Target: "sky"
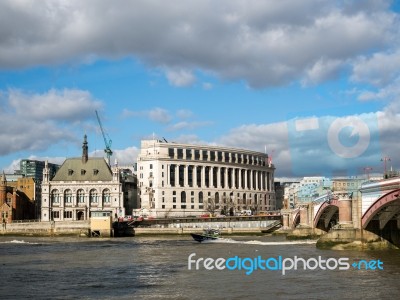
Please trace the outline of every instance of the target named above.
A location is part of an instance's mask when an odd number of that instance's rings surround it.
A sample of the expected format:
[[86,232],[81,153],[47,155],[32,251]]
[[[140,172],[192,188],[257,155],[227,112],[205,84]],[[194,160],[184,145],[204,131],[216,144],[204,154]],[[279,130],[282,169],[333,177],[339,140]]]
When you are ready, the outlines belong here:
[[141,140],[154,137],[174,142],[225,146],[268,153],[276,168],[275,177],[330,176],[363,176],[366,167],[382,174],[386,160],[387,168],[399,169],[398,146],[400,131],[400,6],[397,1],[369,0],[362,1],[284,0],[246,1],[242,0],[198,1],[134,0],[130,1],[80,0],[56,1],[5,0],[0,3],[0,169],[12,174],[18,168],[20,159],[35,159],[61,163],[67,158],[81,156],[83,136],[87,133],[90,155],[103,157],[105,144],[95,114],[97,110],[108,139],[112,140],[113,160],[117,159],[119,165],[130,166],[136,162]]

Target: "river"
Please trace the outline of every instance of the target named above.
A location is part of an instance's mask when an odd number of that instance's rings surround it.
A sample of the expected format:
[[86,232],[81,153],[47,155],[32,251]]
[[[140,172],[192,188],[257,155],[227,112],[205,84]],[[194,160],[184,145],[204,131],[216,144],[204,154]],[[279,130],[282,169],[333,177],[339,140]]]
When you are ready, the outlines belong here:
[[[90,238],[0,237],[0,299],[267,299],[398,299],[400,294],[400,251],[393,250],[360,252],[356,251],[333,251],[316,249],[314,241],[286,242],[283,237],[261,236],[238,236],[215,242],[197,244],[190,236],[158,236],[102,239]],[[285,275],[276,263],[285,259],[288,267],[295,257],[303,259],[311,269],[304,270],[304,265],[299,259],[298,270],[285,270]],[[264,271],[262,265],[255,268],[258,262],[251,263],[248,259],[264,259]],[[340,270],[339,258],[349,263],[347,269]],[[319,268],[321,262],[329,260],[328,267]],[[240,266],[239,260],[247,260],[247,262]],[[350,264],[361,261],[358,267]],[[270,257],[267,269],[265,262]],[[189,255],[192,261],[189,268]]]

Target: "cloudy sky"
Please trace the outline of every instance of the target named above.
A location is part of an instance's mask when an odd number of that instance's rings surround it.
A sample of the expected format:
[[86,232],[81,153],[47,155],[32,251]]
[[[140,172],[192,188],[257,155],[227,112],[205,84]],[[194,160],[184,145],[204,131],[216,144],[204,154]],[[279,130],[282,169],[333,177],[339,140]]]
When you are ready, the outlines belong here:
[[400,134],[400,6],[397,1],[369,0],[362,1],[286,0],[244,1],[236,0],[206,1],[169,1],[145,0],[119,1],[87,0],[50,1],[8,0],[0,2],[0,168],[12,173],[21,158],[46,159],[60,163],[67,157],[80,156],[83,134],[88,134],[89,148],[93,155],[103,155],[104,142],[96,119],[95,110],[99,112],[104,127],[112,142],[112,149],[120,164],[133,165],[142,139],[154,136],[177,142],[210,144],[269,152],[276,167],[276,176],[348,175],[363,174],[364,167],[372,167],[375,172],[383,172],[382,157],[391,157],[388,167],[399,168],[398,145]]

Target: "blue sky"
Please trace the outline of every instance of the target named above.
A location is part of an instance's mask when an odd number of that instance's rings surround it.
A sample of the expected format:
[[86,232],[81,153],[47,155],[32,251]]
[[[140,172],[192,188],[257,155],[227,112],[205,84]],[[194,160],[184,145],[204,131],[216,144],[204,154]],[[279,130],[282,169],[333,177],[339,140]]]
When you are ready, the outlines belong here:
[[91,154],[101,156],[104,145],[94,111],[99,110],[103,125],[112,140],[112,148],[120,164],[131,165],[135,162],[141,139],[154,136],[177,142],[220,145],[268,152],[273,158],[277,176],[347,175],[362,174],[365,167],[373,167],[375,172],[383,172],[382,156],[391,157],[390,166],[399,168],[398,149],[400,118],[400,69],[399,8],[396,1],[329,1],[315,0],[293,1],[168,1],[99,1],[1,1],[0,7],[0,169],[12,173],[21,158],[44,159],[60,163],[67,157],[80,156],[83,135],[87,133]]

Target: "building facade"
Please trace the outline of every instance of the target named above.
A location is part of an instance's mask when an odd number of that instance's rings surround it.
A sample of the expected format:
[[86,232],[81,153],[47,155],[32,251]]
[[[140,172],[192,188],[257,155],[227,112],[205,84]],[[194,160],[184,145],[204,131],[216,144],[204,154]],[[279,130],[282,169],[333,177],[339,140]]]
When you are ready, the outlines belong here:
[[15,220],[29,220],[34,219],[34,213],[35,209],[34,202],[29,199],[25,193],[14,186],[7,183],[6,175],[3,173],[0,179],[0,211],[1,221],[4,222],[9,223]]
[[269,162],[267,154],[246,150],[221,147],[170,143],[158,140],[142,140],[141,149],[137,163],[137,170],[139,197],[141,211],[136,213],[158,217],[199,215],[205,213],[233,215],[242,210],[251,210],[255,213],[262,211],[275,210],[276,204],[274,186],[274,173],[275,167]]
[[[132,195],[137,194],[136,190],[131,191],[126,188],[133,188],[132,174],[121,175],[121,171],[116,164],[111,169],[105,159],[96,157],[92,158],[88,158],[88,147],[87,138],[85,134],[82,150],[82,158],[70,158],[65,161],[52,179],[50,177],[50,170],[47,163],[43,171],[42,194],[41,221],[82,220],[86,220],[90,218],[92,212],[97,212],[104,211],[111,212],[113,217],[125,217],[125,206],[134,206],[130,202],[137,199]],[[125,185],[125,178],[129,178],[129,184]]]

